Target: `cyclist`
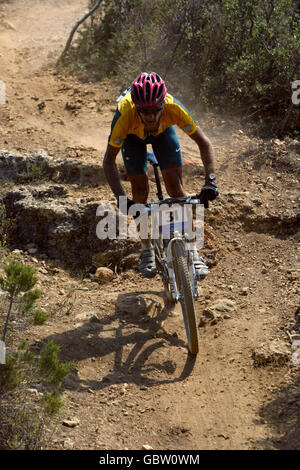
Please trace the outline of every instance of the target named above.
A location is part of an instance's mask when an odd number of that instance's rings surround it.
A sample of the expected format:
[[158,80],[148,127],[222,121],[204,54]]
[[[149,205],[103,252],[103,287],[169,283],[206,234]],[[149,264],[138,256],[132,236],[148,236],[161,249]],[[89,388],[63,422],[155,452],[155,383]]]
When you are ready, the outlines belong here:
[[[218,196],[218,189],[215,180],[215,160],[212,145],[191,114],[175,97],[168,93],[164,80],[155,72],[148,73],[143,72],[132,82],[131,86],[119,97],[117,109],[111,125],[111,130],[103,163],[104,171],[108,182],[119,204],[119,196],[126,196],[121,183],[115,160],[120,149],[122,153],[125,169],[132,188],[132,199],[127,198],[127,210],[135,203],[146,203],[149,191],[147,172],[147,144],[151,144],[161,170],[167,193],[171,197],[181,197],[187,195],[184,188],[182,176],[182,162],[180,145],[173,125],[178,125],[198,145],[205,172],[205,182],[201,190],[204,198],[211,201]],[[139,270],[144,277],[153,277],[156,273],[154,250],[150,240],[142,240],[142,248],[140,257]],[[198,276],[207,274],[208,269],[198,252],[194,243],[192,247],[195,267]]]

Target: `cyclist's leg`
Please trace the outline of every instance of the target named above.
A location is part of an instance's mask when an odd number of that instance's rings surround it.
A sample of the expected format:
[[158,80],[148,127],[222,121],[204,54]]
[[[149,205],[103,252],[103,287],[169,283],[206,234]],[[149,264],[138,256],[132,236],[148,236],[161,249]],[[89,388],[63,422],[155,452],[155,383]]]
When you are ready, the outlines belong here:
[[[146,203],[149,191],[148,178],[146,173],[147,169],[147,148],[145,143],[135,135],[130,134],[126,138],[122,147],[122,154],[125,167],[128,178],[131,184],[132,192],[132,199],[137,203]],[[151,238],[141,240],[142,247],[139,265],[139,270],[143,276],[150,278],[156,275],[155,253],[151,243]]]
[[128,178],[131,184],[132,192],[132,199],[137,203],[145,204],[147,201],[149,190],[148,178],[146,174],[141,174],[137,175],[128,175]]
[[167,193],[171,197],[177,197],[186,196],[187,194],[184,188],[182,177],[182,168],[170,168],[162,170],[161,169]]
[[182,161],[180,145],[174,126],[168,128],[161,134],[153,140],[152,145],[162,173],[167,192],[170,197],[178,197],[187,195],[184,189],[182,174]]
[[143,141],[133,134],[129,134],[125,140],[121,150],[125,168],[128,178],[131,183],[132,193],[132,199],[138,203],[145,203],[147,200],[149,189],[148,182],[148,178],[146,173],[147,169],[147,150],[146,145]]

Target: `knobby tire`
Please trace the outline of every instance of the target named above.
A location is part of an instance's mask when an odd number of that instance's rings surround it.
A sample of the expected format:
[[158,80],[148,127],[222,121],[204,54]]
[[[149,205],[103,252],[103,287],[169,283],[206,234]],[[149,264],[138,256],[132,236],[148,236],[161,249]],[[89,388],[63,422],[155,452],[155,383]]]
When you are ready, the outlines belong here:
[[173,258],[173,263],[177,286],[182,299],[180,301],[185,325],[188,343],[188,348],[191,354],[195,355],[199,352],[198,336],[195,311],[194,301],[190,276],[187,261],[183,244],[178,241],[174,241],[172,246]]

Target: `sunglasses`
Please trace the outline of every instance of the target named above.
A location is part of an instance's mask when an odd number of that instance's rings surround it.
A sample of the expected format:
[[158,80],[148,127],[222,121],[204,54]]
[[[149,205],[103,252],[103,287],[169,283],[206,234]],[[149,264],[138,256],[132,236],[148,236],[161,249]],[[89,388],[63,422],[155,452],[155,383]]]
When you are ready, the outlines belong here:
[[157,114],[162,111],[163,107],[161,106],[162,107],[157,107],[148,109],[142,108],[138,108],[138,111],[140,114],[147,115]]

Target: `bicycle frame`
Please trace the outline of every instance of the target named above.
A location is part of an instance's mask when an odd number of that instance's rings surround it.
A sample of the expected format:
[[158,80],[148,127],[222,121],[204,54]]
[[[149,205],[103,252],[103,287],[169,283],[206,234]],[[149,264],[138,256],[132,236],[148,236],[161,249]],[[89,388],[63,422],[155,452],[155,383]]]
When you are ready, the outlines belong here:
[[[178,231],[170,232],[170,239],[168,240],[163,238],[162,234],[160,234],[159,239],[151,241],[156,245],[156,255],[158,263],[161,268],[160,273],[164,281],[169,283],[171,294],[174,301],[177,302],[181,300],[176,281],[173,265],[173,252],[172,248],[175,242],[179,242],[182,244],[187,260],[190,277],[192,284],[192,290],[194,299],[198,299],[198,287],[196,274],[191,252],[187,248],[188,239],[185,233],[184,235]],[[148,161],[152,164],[154,171],[157,190],[157,195],[159,199],[159,203],[163,203],[165,201],[171,200],[172,198],[164,200],[158,171],[158,163],[154,154],[148,152]],[[149,205],[149,212],[151,212],[151,208],[157,203],[151,202]],[[167,269],[168,275],[168,279],[164,279],[166,276],[165,269]],[[180,202],[180,198],[174,198],[176,203]],[[199,203],[199,200],[194,200],[194,203]],[[189,203],[193,203],[192,197]]]
[[[198,293],[197,276],[194,264],[193,256],[194,250],[189,249],[188,245],[190,238],[195,239],[191,235],[185,232],[186,228],[188,233],[191,228],[191,224],[193,217],[181,204],[197,204],[202,203],[202,194],[178,198],[163,198],[158,170],[158,163],[153,153],[148,153],[148,160],[153,166],[159,201],[147,204],[144,214],[154,212],[154,217],[155,238],[152,242],[154,247],[157,270],[162,279],[168,301],[175,302],[180,301],[187,338],[187,343],[189,352],[194,355],[199,352],[199,344],[196,314],[194,300],[198,298]],[[204,206],[207,207],[207,201]]]

